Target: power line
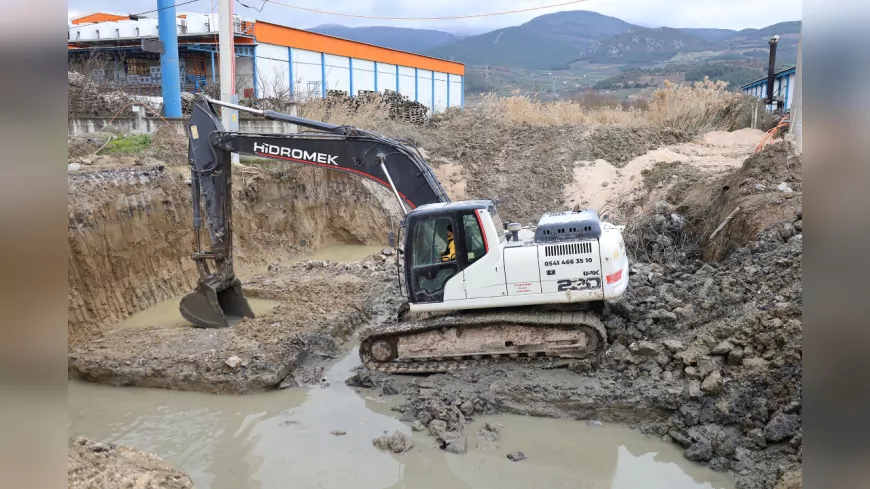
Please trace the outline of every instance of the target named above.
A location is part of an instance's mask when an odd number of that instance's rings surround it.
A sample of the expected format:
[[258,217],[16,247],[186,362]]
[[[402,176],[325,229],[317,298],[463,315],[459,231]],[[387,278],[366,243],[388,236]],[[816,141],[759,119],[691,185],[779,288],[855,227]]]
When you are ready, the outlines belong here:
[[293,5],[280,2],[273,0],[266,0],[266,3],[270,3],[294,9],[323,14],[346,17],[385,20],[451,20],[512,14],[539,10],[575,4],[587,1],[585,0],[574,0],[550,5],[505,11],[494,12],[488,13],[438,17],[398,17],[374,16],[355,14],[348,14],[321,10]]
[[[135,14],[128,14],[129,20],[138,20],[138,17],[147,14],[161,11],[167,9],[189,4],[194,3],[201,0],[187,0],[189,1],[182,2],[172,5],[143,12]],[[69,28],[68,30],[70,30],[86,26],[95,25],[103,23],[117,21],[115,20],[107,20],[85,24],[79,24]]]

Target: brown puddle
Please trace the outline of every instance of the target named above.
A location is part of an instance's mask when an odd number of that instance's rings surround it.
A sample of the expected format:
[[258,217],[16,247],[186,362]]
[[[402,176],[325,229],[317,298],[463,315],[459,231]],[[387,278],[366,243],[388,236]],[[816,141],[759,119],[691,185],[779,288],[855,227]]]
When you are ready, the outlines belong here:
[[[452,455],[434,447],[434,439],[423,433],[413,433],[415,445],[407,454],[395,455],[377,450],[370,440],[382,434],[410,430],[389,407],[400,400],[381,397],[374,390],[357,392],[343,383],[359,360],[357,351],[351,351],[326,372],[328,387],[297,388],[245,396],[222,396],[157,389],[119,388],[74,381],[68,383],[69,435],[84,434],[103,441],[127,444],[157,454],[189,474],[198,488],[230,489],[280,487],[319,488],[526,488],[596,488],[729,489],[735,487],[729,477],[683,459],[680,448],[652,439],[626,427],[615,425],[591,426],[588,422],[518,416],[480,416],[464,428],[468,441],[468,454]],[[497,448],[478,449],[474,433],[487,421],[504,425]],[[519,462],[508,461],[506,453],[520,450],[529,458]],[[330,433],[337,429],[346,433],[340,437]]]

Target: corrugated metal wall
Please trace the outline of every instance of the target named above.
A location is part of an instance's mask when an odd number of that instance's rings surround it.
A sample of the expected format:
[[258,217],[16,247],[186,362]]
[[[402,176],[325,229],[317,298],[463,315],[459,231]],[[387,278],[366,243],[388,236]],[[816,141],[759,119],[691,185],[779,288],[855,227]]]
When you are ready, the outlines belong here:
[[[795,82],[795,73],[791,72],[785,75],[776,77],[774,81],[774,95],[779,96],[780,94],[784,96],[784,107],[787,112],[790,109],[793,98]],[[767,82],[765,78],[742,89],[743,92],[763,100],[767,95]],[[766,110],[771,111],[774,109],[775,105],[766,105]]]
[[289,80],[293,79],[292,92],[299,100],[309,97],[322,97],[329,90],[340,90],[356,97],[360,91],[378,91],[382,93],[386,90],[398,91],[412,100],[416,100],[430,108],[430,113],[443,111],[448,107],[459,107],[463,105],[463,76],[416,68],[328,54],[295,48],[260,43],[256,46],[257,95],[261,97],[276,96],[291,88]]

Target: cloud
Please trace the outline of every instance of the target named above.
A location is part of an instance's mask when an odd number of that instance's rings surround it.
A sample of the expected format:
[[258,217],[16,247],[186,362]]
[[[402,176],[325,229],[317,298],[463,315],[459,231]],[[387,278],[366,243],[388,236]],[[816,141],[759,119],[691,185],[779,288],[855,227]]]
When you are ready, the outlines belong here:
[[[355,26],[366,25],[381,25],[448,30],[466,29],[487,30],[524,23],[539,15],[566,10],[589,10],[616,17],[629,22],[653,26],[722,28],[738,29],[763,26],[787,20],[801,19],[801,4],[792,0],[769,0],[761,3],[757,0],[729,0],[725,2],[700,2],[696,0],[589,0],[578,4],[499,16],[446,20],[390,20],[344,17],[297,10],[262,0],[240,0],[245,4],[257,9],[243,7],[237,0],[234,4],[235,13],[243,17],[257,18],[291,26],[305,28],[327,23]],[[464,0],[440,0],[436,2],[413,2],[405,0],[334,0],[325,4],[311,0],[275,0],[287,4],[357,15],[389,17],[446,17],[521,9],[561,3],[566,0],[487,0],[475,2]],[[69,12],[85,14],[97,11],[117,11],[122,4],[123,10],[135,13],[154,10],[155,0],[126,0],[122,3],[115,0],[68,0]],[[204,12],[217,11],[216,0],[202,0],[178,7],[177,11]],[[764,7],[764,14],[760,15],[760,6]]]

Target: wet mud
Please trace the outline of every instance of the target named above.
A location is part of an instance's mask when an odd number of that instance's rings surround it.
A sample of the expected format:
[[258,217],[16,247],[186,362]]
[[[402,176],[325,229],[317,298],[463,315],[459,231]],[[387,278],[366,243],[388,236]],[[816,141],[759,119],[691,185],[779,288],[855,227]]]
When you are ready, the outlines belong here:
[[[380,388],[353,388],[344,383],[359,363],[356,351],[350,351],[328,366],[319,385],[244,396],[214,396],[193,392],[174,392],[156,389],[120,389],[74,381],[70,382],[70,438],[87,432],[107,443],[124,443],[142,448],[183,469],[198,488],[270,487],[291,481],[298,487],[429,488],[446,487],[633,487],[642,482],[645,487],[669,489],[733,488],[730,478],[684,459],[677,448],[620,425],[509,415],[478,415],[463,421],[468,446],[464,454],[449,453],[436,446],[428,433],[413,431],[392,408],[406,401],[403,395],[383,395]],[[409,449],[398,454],[374,446],[372,439],[398,432],[413,441]],[[474,435],[488,425],[498,427],[499,437],[495,443],[484,443]],[[506,455],[522,450],[527,459],[513,463]]]

